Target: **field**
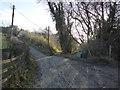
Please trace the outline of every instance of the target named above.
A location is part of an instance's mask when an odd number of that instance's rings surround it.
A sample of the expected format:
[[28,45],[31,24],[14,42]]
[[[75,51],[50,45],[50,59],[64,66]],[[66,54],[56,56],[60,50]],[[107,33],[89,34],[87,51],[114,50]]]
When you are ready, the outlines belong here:
[[9,48],[9,44],[6,39],[6,38],[3,33],[0,33],[0,49],[2,49]]

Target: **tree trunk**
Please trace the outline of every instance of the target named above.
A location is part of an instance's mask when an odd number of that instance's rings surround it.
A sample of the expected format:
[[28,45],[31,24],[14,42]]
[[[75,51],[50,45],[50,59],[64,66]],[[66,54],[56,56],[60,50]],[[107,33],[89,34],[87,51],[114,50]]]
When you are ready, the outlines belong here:
[[58,32],[60,43],[61,47],[63,51],[63,53],[71,53],[71,44],[69,32],[67,30],[67,26],[65,22],[65,18],[64,13],[63,4],[64,3],[60,2],[57,4],[50,2],[48,2],[49,7],[51,12],[53,16],[55,21],[56,21],[56,29]]

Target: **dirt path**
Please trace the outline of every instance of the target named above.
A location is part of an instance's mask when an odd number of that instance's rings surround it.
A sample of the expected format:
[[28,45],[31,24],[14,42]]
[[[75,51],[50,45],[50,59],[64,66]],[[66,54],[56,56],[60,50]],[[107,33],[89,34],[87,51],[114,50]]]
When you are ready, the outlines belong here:
[[97,66],[90,64],[83,63],[79,63],[75,61],[64,58],[65,57],[48,56],[45,55],[35,49],[31,47],[30,46],[30,51],[33,57],[35,57],[38,65],[38,79],[33,87],[38,88],[117,88],[118,86],[118,70],[117,68],[113,68],[108,66]]

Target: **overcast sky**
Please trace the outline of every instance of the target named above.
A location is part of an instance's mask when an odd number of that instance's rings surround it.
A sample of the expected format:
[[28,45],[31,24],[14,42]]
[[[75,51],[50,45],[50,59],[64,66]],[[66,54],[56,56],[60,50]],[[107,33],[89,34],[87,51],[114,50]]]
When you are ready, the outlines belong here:
[[[40,28],[44,29],[46,26],[50,26],[51,29],[53,33],[57,32],[55,30],[55,25],[51,17],[49,10],[48,5],[42,0],[42,2],[38,3],[37,4],[37,0],[0,0],[0,26],[8,26],[10,25],[12,20],[11,21],[12,15],[12,6],[14,3],[16,10],[15,8],[14,24],[14,25],[18,25],[20,28],[32,30],[32,32],[35,28],[36,31]],[[26,17],[29,19],[24,18]],[[22,14],[24,15],[21,15]]]

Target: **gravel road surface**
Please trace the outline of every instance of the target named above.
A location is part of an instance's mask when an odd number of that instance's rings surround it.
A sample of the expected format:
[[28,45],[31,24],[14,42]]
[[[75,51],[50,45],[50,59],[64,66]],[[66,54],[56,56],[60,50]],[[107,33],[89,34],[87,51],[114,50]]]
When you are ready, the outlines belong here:
[[47,56],[37,50],[32,47],[28,47],[30,48],[31,55],[35,58],[37,62],[38,68],[37,73],[38,71],[38,78],[39,79],[35,80],[35,85],[32,86],[35,88],[118,88],[118,69],[113,67],[107,66],[98,66],[96,65],[79,62],[75,62],[77,61],[66,59],[68,58],[53,56]]

